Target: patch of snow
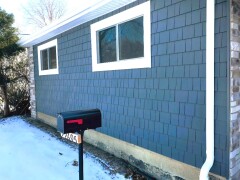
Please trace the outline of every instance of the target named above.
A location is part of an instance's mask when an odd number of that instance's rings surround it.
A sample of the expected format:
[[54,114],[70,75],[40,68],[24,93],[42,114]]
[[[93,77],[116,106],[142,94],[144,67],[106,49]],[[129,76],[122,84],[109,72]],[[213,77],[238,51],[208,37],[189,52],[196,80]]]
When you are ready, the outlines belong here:
[[[78,166],[73,166],[72,164],[74,160],[78,160],[78,149],[73,148],[63,142],[43,131],[31,125],[24,121],[19,117],[12,117],[0,122],[0,179],[11,180],[19,179],[20,180],[44,180],[42,179],[51,180],[78,180]],[[125,179],[124,176],[118,174],[114,175],[104,168],[98,160],[98,158],[88,154],[84,154],[84,180],[100,180]]]

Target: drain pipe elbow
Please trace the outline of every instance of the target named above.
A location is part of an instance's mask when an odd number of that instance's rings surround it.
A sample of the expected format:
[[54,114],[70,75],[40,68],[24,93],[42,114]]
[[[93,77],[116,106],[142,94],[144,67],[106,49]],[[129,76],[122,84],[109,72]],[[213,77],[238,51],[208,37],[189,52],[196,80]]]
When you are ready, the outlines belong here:
[[207,180],[209,179],[208,174],[210,170],[213,165],[214,161],[214,156],[209,156],[211,157],[207,158],[201,169],[200,174],[200,175],[199,179],[202,180]]

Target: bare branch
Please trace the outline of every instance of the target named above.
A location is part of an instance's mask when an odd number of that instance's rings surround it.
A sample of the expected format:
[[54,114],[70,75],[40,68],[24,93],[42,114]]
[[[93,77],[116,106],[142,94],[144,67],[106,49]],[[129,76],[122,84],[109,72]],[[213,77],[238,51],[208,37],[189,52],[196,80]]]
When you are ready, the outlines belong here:
[[28,21],[28,23],[32,24],[39,28],[41,28],[49,24],[63,16],[65,12],[65,6],[66,8],[65,1],[63,0],[36,0],[34,1],[30,1],[28,5],[23,7],[23,9],[25,13],[25,15]]

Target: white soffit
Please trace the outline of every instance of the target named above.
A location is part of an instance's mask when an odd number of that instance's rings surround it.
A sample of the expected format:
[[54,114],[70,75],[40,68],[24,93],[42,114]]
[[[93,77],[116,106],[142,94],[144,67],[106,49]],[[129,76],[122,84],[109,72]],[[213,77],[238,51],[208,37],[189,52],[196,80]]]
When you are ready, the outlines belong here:
[[73,28],[89,21],[104,15],[113,11],[129,4],[136,1],[137,0],[101,0],[94,4],[94,5],[83,10],[74,15],[70,16],[68,16],[53,23],[48,26],[45,27],[38,32],[29,36],[22,38],[19,42],[20,45],[25,47],[29,47],[45,41]]

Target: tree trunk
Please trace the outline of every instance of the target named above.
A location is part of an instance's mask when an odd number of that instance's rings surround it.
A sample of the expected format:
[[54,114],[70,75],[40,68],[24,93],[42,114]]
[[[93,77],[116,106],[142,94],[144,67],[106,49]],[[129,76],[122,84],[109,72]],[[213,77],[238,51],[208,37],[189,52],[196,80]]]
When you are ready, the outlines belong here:
[[2,85],[4,86],[0,86],[2,91],[3,98],[4,104],[4,116],[8,116],[10,114],[9,103],[7,95],[7,85]]

